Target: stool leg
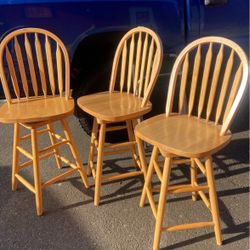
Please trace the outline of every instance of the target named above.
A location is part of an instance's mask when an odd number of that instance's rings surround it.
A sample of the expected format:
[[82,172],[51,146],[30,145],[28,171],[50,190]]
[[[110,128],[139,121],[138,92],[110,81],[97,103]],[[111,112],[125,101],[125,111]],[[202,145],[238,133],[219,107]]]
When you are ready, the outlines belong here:
[[103,159],[103,154],[105,139],[106,129],[106,125],[105,123],[101,123],[100,128],[98,145],[97,156],[97,164],[96,171],[95,186],[94,205],[97,206],[99,205],[100,198],[101,180],[102,175]]
[[[197,184],[197,168],[194,160],[192,157],[191,162],[191,166],[190,170],[191,174],[191,184],[192,186],[196,186]],[[193,191],[195,192],[192,192],[192,200],[195,201],[197,200],[197,192]]]
[[[151,157],[149,165],[146,176],[145,181],[145,182],[142,193],[140,201],[140,205],[138,206],[143,207],[145,203],[146,194],[149,189],[151,185],[151,181],[153,173],[154,167],[154,161],[156,157],[158,154],[158,148],[155,146],[154,146]],[[141,149],[139,150],[140,154],[140,158],[142,159],[141,155],[145,153],[141,151],[144,149]],[[141,144],[141,140],[139,139],[137,140],[140,142],[139,145],[142,146]]]
[[79,172],[83,182],[86,188],[90,187],[89,186],[88,180],[86,175],[82,167],[82,162],[79,154],[75,143],[68,126],[66,121],[63,119],[62,118],[61,122],[64,129],[64,132],[66,139],[70,141],[69,146],[72,154],[75,160],[76,164],[78,168],[78,172]]
[[[130,142],[133,141],[135,141],[135,138],[133,129],[132,122],[131,120],[127,120],[126,122],[128,137]],[[130,148],[132,156],[135,166],[137,166],[139,169],[140,167],[138,163],[138,157],[136,153],[136,150],[134,145],[131,145]]]
[[[53,146],[56,142],[55,141],[55,139],[52,134],[53,132],[54,134],[54,131],[53,124],[47,124],[47,128],[49,129],[49,135],[51,143]],[[54,149],[55,154],[55,158],[57,165],[58,168],[62,168],[62,162],[58,156],[59,154],[60,156],[59,149],[57,148]]]
[[159,248],[161,234],[162,224],[164,216],[164,213],[166,202],[167,191],[170,177],[171,163],[171,159],[170,157],[166,157],[165,160],[163,169],[163,173],[161,187],[160,192],[159,203],[157,211],[156,222],[154,237],[153,250],[158,250]]
[[42,199],[42,192],[40,176],[39,156],[38,154],[37,135],[36,129],[32,127],[31,132],[32,151],[33,159],[33,166],[34,176],[35,192],[35,196],[37,215],[39,216],[43,214]]
[[211,205],[212,219],[213,217],[215,235],[216,239],[216,243],[219,245],[222,245],[221,229],[220,222],[218,206],[218,203],[216,191],[214,177],[212,162],[212,158],[210,157],[209,156],[206,160],[205,164],[207,173],[207,177],[209,189],[209,196]]
[[96,139],[97,141],[97,136],[98,128],[97,119],[95,118],[94,117],[92,130],[91,137],[90,151],[89,153],[88,162],[87,175],[90,175],[92,170],[92,173],[93,177],[95,176],[94,171],[94,162],[93,164],[94,157],[95,147],[96,149],[95,144]]
[[15,176],[18,171],[19,153],[18,149],[17,151],[17,146],[19,146],[20,140],[20,125],[17,123],[15,123],[14,126],[14,130],[13,147],[13,152],[12,169],[12,191],[16,191],[17,187],[17,181],[16,176]]
[[147,170],[147,164],[144,150],[142,140],[140,138],[136,137],[135,137],[138,149],[139,156],[140,166],[141,164],[141,169],[143,173],[144,177],[144,180],[146,180]]

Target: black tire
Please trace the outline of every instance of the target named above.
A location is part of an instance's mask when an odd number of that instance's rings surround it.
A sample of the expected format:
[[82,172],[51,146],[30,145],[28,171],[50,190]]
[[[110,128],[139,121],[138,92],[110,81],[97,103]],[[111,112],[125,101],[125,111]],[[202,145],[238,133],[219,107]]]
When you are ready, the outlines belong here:
[[[93,124],[93,117],[87,113],[81,110],[76,103],[75,113],[75,115],[78,119],[81,126],[85,132],[89,135],[91,135],[92,128]],[[124,130],[115,131],[106,133],[106,140],[104,141],[112,143],[125,141],[129,139],[128,138],[127,132],[124,128]],[[78,91],[74,91],[73,94],[73,98],[75,99],[75,103],[76,102],[77,98],[84,95],[82,92],[83,89],[78,89]]]
[[[79,86],[79,87],[73,90],[72,97],[74,98],[75,102],[75,110],[74,114],[78,119],[81,126],[88,135],[91,135],[92,128],[93,122],[93,117],[78,107],[77,103],[77,99],[82,96],[94,93],[104,91],[106,87],[101,84],[97,85],[98,79],[94,77],[94,73],[91,77],[83,79],[80,74],[79,76],[78,74],[78,79],[82,79],[82,81]],[[99,73],[98,75],[104,75]]]
[[[79,97],[90,94],[103,91],[107,91],[109,87],[109,83],[111,72],[112,64],[116,46],[119,43],[115,44],[107,43],[101,47],[97,46],[91,48],[85,49],[88,47],[87,45],[79,47],[77,54],[72,63],[71,72],[71,82],[73,87],[73,91],[72,95],[75,101],[76,106],[75,111],[75,115],[79,120],[80,125],[89,136],[92,130],[93,118],[88,114],[81,110],[77,105],[76,101]],[[127,130],[122,130],[106,134],[106,142],[119,142],[127,139]],[[89,64],[84,65],[85,60]],[[93,46],[93,42],[90,42],[91,46]],[[121,35],[119,35],[119,41]]]

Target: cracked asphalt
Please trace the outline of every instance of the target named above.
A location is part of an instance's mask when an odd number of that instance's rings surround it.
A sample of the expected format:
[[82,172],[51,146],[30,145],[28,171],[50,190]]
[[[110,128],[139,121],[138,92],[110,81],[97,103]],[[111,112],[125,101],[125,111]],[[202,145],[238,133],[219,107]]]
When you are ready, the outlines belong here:
[[[94,191],[92,177],[89,178],[91,186],[88,190],[84,188],[78,174],[73,175],[62,181],[49,187],[43,191],[43,204],[45,212],[42,217],[36,217],[34,195],[19,183],[17,192],[11,192],[12,137],[13,133],[12,125],[0,125],[0,249],[65,249],[108,250],[143,250],[152,249],[153,236],[155,222],[149,206],[142,208],[138,206],[142,187],[143,179],[139,177],[122,181],[113,182],[102,186],[101,205],[96,208],[93,204],[93,197]],[[161,249],[168,250],[178,249],[229,250],[239,249],[244,250],[249,250],[249,131],[234,133],[232,142],[223,150],[214,156],[214,167],[222,228],[223,243],[220,247],[216,245],[212,228],[163,233],[161,239]],[[201,200],[193,202],[189,193],[179,195],[171,195],[168,200],[164,224],[172,225],[178,223],[210,220],[210,214]],[[89,143],[89,138],[81,129],[76,118],[71,117],[68,121],[85,166],[86,167]],[[120,171],[122,167],[134,164],[128,155],[123,155],[118,159],[109,158],[105,162],[104,171],[109,172],[113,169]],[[56,168],[54,157],[41,162],[42,180],[47,179],[60,171]],[[176,183],[188,181],[189,177],[188,167],[179,166],[174,168],[170,179]],[[32,180],[32,169],[26,169],[21,172],[26,178]],[[39,143],[44,146],[48,141],[48,137],[44,137]],[[206,180],[199,174],[198,179],[201,183]],[[63,153],[68,154],[66,148]],[[148,147],[148,156],[151,151]]]

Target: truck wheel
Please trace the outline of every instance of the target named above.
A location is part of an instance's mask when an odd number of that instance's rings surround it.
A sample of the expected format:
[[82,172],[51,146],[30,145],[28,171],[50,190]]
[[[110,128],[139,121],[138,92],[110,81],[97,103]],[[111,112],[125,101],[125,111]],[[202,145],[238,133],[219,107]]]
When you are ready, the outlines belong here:
[[[93,117],[80,109],[76,104],[75,111],[75,115],[78,119],[81,126],[85,132],[89,135],[91,135],[92,128],[93,122]],[[127,131],[125,130],[121,130],[119,131],[107,132],[106,135],[106,142],[114,143],[116,142],[120,142],[124,141],[128,139]],[[84,92],[84,88],[79,88],[78,90],[73,92],[73,98],[75,99],[75,103],[77,99],[77,98],[84,95],[89,94],[91,94],[89,93]],[[92,93],[99,92],[101,91],[99,90],[92,92]]]
[[[109,87],[109,83],[111,72],[113,60],[116,48],[121,38],[125,32],[113,32],[108,33],[98,34],[85,38],[79,45],[74,55],[71,65],[71,86],[73,89],[72,95],[76,102],[78,97],[85,95],[103,91],[108,91]],[[92,130],[93,118],[89,115],[84,112],[76,105],[75,114],[78,118],[81,126],[88,135],[90,135]],[[106,134],[106,141],[111,142],[116,142],[124,140],[127,136],[127,131],[125,130],[123,131],[118,131]]]
[[[91,74],[88,78],[84,77],[84,79],[79,74],[78,76],[78,80],[81,79],[81,83],[79,83],[77,88],[73,89],[72,97],[74,98],[75,102],[75,110],[74,114],[78,119],[81,126],[88,135],[91,135],[93,121],[93,117],[78,107],[77,103],[76,103],[78,98],[82,96],[98,92],[105,91],[105,86],[102,84],[97,85],[99,80],[99,84],[100,83],[101,75],[104,75],[99,72],[98,73],[99,78],[95,78],[96,74]],[[105,82],[106,78],[102,80]]]

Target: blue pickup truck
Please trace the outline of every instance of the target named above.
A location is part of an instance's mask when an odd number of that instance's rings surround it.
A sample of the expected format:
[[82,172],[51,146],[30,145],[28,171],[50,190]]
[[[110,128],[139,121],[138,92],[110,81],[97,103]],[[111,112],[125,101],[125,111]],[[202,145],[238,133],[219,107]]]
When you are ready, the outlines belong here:
[[[165,100],[169,74],[174,60],[181,48],[191,41],[199,37],[210,35],[218,35],[230,38],[238,43],[248,54],[249,48],[249,0],[243,0],[32,0],[0,0],[0,40],[12,30],[23,27],[39,27],[47,29],[58,35],[67,46],[71,62],[71,85],[73,98],[94,92],[108,89],[109,79],[114,52],[119,40],[126,31],[138,25],[150,27],[158,33],[162,40],[165,56],[164,62],[159,79],[152,97],[153,109],[151,115],[164,111]],[[246,97],[240,112],[240,123],[237,128],[248,128],[248,97]],[[90,127],[89,117],[76,110],[76,115],[87,132]],[[0,96],[4,95],[0,87]]]

